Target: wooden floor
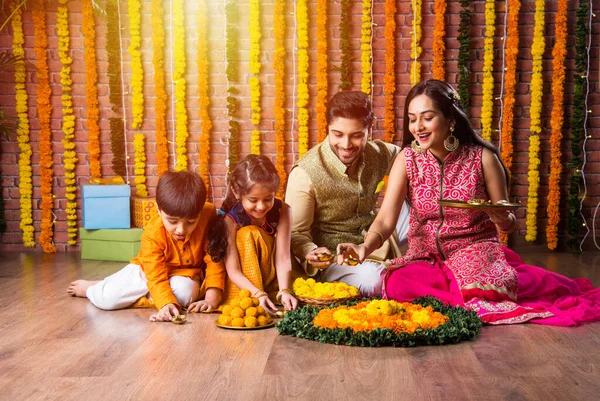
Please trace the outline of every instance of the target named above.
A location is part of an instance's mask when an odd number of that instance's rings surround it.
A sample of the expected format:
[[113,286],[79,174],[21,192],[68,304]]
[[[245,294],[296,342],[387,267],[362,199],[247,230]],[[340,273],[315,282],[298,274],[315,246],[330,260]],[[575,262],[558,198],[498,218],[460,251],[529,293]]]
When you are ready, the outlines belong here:
[[[531,324],[484,328],[480,336],[471,342],[448,346],[405,349],[367,349],[323,344],[278,335],[277,330],[235,331],[219,329],[214,324],[215,315],[191,315],[186,326],[147,322],[152,310],[126,310],[111,312],[99,311],[85,299],[68,297],[65,292],[68,283],[76,278],[99,279],[123,267],[122,263],[81,261],[78,254],[59,254],[47,256],[39,254],[5,253],[0,256],[0,400],[287,400],[595,400],[600,399],[600,322],[576,328],[545,327]],[[577,255],[562,253],[551,254],[540,247],[531,247],[520,251],[528,263],[540,265],[571,277],[589,277],[596,286],[600,286],[600,252]]]

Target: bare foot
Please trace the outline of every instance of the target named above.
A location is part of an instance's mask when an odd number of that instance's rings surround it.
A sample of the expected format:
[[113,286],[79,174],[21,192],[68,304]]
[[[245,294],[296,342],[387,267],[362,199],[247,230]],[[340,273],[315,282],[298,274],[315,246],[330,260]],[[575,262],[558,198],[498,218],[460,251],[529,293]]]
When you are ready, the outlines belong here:
[[75,280],[77,281],[72,282],[68,288],[67,293],[72,296],[82,297],[86,297],[86,292],[89,287],[99,282],[100,281],[79,280]]

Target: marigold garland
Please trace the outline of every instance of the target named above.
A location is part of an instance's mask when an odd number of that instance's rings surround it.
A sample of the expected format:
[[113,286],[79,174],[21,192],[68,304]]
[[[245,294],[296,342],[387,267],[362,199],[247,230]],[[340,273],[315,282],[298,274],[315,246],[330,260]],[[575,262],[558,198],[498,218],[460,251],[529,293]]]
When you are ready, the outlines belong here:
[[76,192],[75,166],[78,160],[76,156],[74,138],[75,140],[75,117],[73,108],[71,92],[72,88],[71,69],[72,60],[69,54],[70,39],[69,33],[67,0],[59,0],[59,6],[57,10],[57,31],[59,38],[59,56],[62,66],[60,75],[61,79],[62,93],[62,105],[63,119],[62,130],[64,134],[64,139],[62,140],[64,151],[63,161],[65,169],[66,199],[66,206],[68,239],[67,244],[75,246],[77,237]]
[[371,76],[372,72],[372,49],[371,45],[372,35],[372,0],[362,0],[362,13],[361,36],[361,88],[362,92],[370,95],[372,88]]
[[395,68],[395,55],[396,51],[395,40],[396,25],[395,20],[396,8],[396,4],[395,0],[386,0],[384,5],[385,9],[385,33],[384,31],[386,45],[385,60],[384,95],[385,95],[384,118],[383,124],[384,130],[384,141],[392,143],[395,136],[395,96],[396,91]]
[[[261,115],[260,99],[261,93],[260,82],[258,76],[261,70],[260,53],[260,40],[262,36],[260,20],[261,11],[260,4],[260,0],[250,0],[250,23],[249,27],[251,48],[250,49],[250,71],[252,75],[250,79],[251,111],[251,116],[252,124],[256,126],[260,125]],[[261,153],[261,145],[260,132],[257,128],[253,128],[251,138],[251,153],[258,155]]]
[[493,52],[494,48],[495,21],[496,17],[495,8],[495,0],[486,0],[485,11],[486,28],[485,31],[484,50],[483,83],[482,109],[481,114],[482,135],[485,140],[492,141],[492,125],[494,92],[494,83],[493,70],[494,56]]
[[297,296],[311,298],[334,298],[339,299],[355,297],[359,296],[359,291],[357,287],[341,282],[317,282],[312,278],[305,279],[301,278],[297,278],[293,283],[293,291]]
[[550,153],[551,157],[550,164],[549,189],[547,210],[548,220],[546,231],[546,236],[548,248],[552,250],[556,249],[558,242],[558,224],[560,220],[560,176],[562,171],[561,156],[562,158],[561,145],[563,136],[562,131],[564,120],[564,90],[567,31],[567,16],[568,0],[558,0],[558,6],[555,23],[555,44],[553,50],[553,66],[552,89],[553,104],[550,122],[551,127],[550,144]]
[[139,133],[135,134],[133,143],[134,147],[134,154],[135,160],[134,169],[136,189],[136,196],[139,197],[144,198],[148,196],[146,184],[145,168],[146,166],[145,138],[144,134]]
[[482,324],[475,312],[459,307],[451,307],[430,296],[416,299],[411,303],[399,303],[392,301],[375,300],[351,301],[344,304],[323,308],[307,305],[287,313],[277,326],[280,335],[291,335],[324,343],[374,347],[391,346],[438,345],[470,340],[479,334]]
[[183,0],[173,0],[174,52],[175,65],[173,73],[173,80],[175,83],[175,103],[176,125],[176,160],[175,171],[182,171],[187,170],[188,163],[187,156],[187,140],[189,135],[188,130],[188,118],[185,104],[186,96],[186,78],[185,80],[186,66],[185,37],[185,15],[183,5]]
[[48,38],[46,31],[46,10],[44,1],[37,1],[34,5],[32,15],[34,23],[34,34],[35,38],[34,49],[36,55],[37,81],[36,89],[37,99],[36,103],[39,121],[40,160],[41,214],[41,231],[39,241],[45,253],[56,252],[53,242],[53,209],[54,197],[52,193],[53,179],[53,164],[52,135],[50,127],[51,107],[50,99],[51,95],[50,80],[47,57]]
[[[114,173],[122,177],[126,176],[125,144],[122,114],[122,95],[121,64],[121,48],[119,27],[120,23],[107,23],[106,48],[108,64],[109,96],[114,116],[109,119],[110,127],[110,131],[112,158],[112,168]],[[107,21],[119,21],[118,6],[115,1],[108,1],[106,4]]]
[[20,228],[22,232],[22,242],[27,247],[35,247],[32,208],[32,196],[33,192],[31,158],[32,154],[32,150],[30,142],[30,132],[28,114],[28,96],[25,85],[26,79],[26,71],[24,57],[24,38],[22,20],[22,9],[20,6],[14,13],[11,21],[13,36],[13,54],[16,59],[14,68],[15,76],[15,109],[18,118],[16,132],[17,140],[20,151],[18,164],[19,168],[20,218]]
[[84,55],[86,75],[86,80],[85,84],[87,115],[86,122],[88,133],[88,151],[90,163],[90,174],[92,178],[101,178],[100,151],[100,131],[98,123],[100,114],[98,106],[98,91],[96,86],[98,77],[96,61],[95,44],[95,24],[93,6],[91,0],[82,0],[82,14],[83,18],[82,27],[82,32],[84,36]]
[[155,100],[154,104],[155,110],[157,171],[159,177],[169,170],[169,154],[167,132],[167,106],[168,96],[166,90],[165,75],[165,32],[163,19],[164,15],[162,0],[152,0],[151,11],[152,36],[153,48],[153,72],[155,92]]
[[209,113],[210,100],[209,91],[209,60],[208,37],[208,13],[206,0],[200,0],[197,20],[198,28],[198,83],[199,113],[201,121],[201,131],[199,143],[199,173],[208,189],[210,183],[209,174],[210,142],[211,137],[212,123]]
[[276,146],[276,160],[275,164],[280,180],[279,187],[276,196],[280,198],[284,198],[287,177],[285,167],[285,141],[284,137],[285,131],[285,120],[286,116],[285,103],[286,98],[285,93],[285,85],[284,81],[285,75],[285,59],[286,55],[285,46],[285,33],[286,29],[285,16],[285,0],[276,0],[274,7],[274,15],[273,30],[275,50],[274,49],[273,69],[275,73],[275,90],[274,113],[275,144]]
[[337,69],[340,73],[340,90],[345,90],[350,88],[352,84],[351,73],[351,51],[352,51],[350,43],[350,0],[341,0],[340,34],[340,39],[341,61],[340,65]]
[[[581,214],[581,203],[580,196],[582,189],[582,144],[585,127],[587,110],[582,107],[573,107],[571,130],[571,153],[572,157],[569,163],[570,172],[569,183],[569,195],[567,203],[568,219],[568,230],[569,238],[567,242],[569,247],[573,250],[580,251],[579,237],[581,229],[586,224]],[[575,53],[574,91],[573,104],[579,106],[585,104],[586,88],[586,76],[588,72],[587,59],[587,50],[588,30],[589,4],[588,0],[580,0],[577,11]]]
[[413,60],[411,64],[411,85],[416,85],[421,79],[421,64],[417,61],[422,51],[420,44],[422,33],[422,29],[421,25],[422,21],[422,0],[411,0],[411,5],[413,12],[412,32],[411,49],[411,59]]
[[131,62],[132,76],[131,80],[132,96],[132,112],[133,116],[132,129],[140,129],[143,121],[144,107],[143,82],[144,75],[141,51],[140,52],[141,42],[141,0],[128,0],[129,31],[130,37],[130,45],[128,49],[131,56]]
[[529,184],[528,193],[528,199],[526,223],[527,230],[525,239],[528,241],[535,241],[537,237],[537,214],[539,182],[539,165],[541,161],[539,157],[540,149],[541,120],[543,85],[542,68],[543,56],[545,48],[544,29],[544,0],[536,0],[534,35],[531,51],[533,61],[531,87],[530,126],[529,167],[528,180]]
[[434,7],[435,19],[433,37],[433,67],[432,65],[433,78],[439,80],[445,80],[445,56],[444,58],[445,47],[444,38],[446,33],[445,30],[445,17],[447,5],[445,0],[434,0]]
[[297,102],[298,110],[298,146],[299,156],[301,157],[308,151],[309,137],[308,121],[309,119],[308,105],[309,101],[309,93],[308,84],[309,74],[308,70],[309,66],[309,59],[308,48],[309,44],[308,35],[308,11],[307,0],[298,0],[296,11],[297,26],[298,66]]
[[471,0],[460,0],[461,5],[459,31],[458,39],[460,46],[457,67],[458,65],[459,81],[457,87],[457,91],[464,110],[468,114],[470,102],[469,88],[470,84],[470,38]]
[[318,135],[318,142],[323,141],[327,135],[327,122],[326,118],[327,108],[328,84],[327,63],[328,63],[327,46],[327,0],[317,0],[316,32],[317,40],[317,83],[316,115]]
[[232,171],[238,163],[239,157],[239,122],[237,121],[238,113],[238,105],[239,101],[236,97],[238,91],[233,85],[238,83],[238,67],[239,59],[238,55],[239,47],[239,15],[237,2],[234,0],[227,0],[225,9],[226,15],[226,49],[227,65],[226,72],[228,84],[227,106],[229,121],[229,135],[228,142],[229,146],[228,163],[228,171]]

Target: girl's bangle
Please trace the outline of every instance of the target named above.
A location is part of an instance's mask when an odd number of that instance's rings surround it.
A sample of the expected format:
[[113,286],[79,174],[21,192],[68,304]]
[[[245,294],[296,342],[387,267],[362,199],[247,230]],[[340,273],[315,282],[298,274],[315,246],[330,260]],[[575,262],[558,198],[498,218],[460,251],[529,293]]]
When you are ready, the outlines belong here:
[[515,230],[516,226],[516,217],[515,215],[511,213],[510,215],[512,220],[510,226],[506,229],[502,229],[498,226],[497,226],[499,233],[507,235],[512,233]]
[[268,295],[265,291],[259,290],[252,295],[252,297],[259,298],[263,296],[268,296]]
[[289,289],[285,288],[280,290],[279,291],[276,296],[276,299],[278,303],[281,303],[281,298],[284,293],[286,293],[290,295],[293,295],[291,291]]
[[372,230],[374,231],[369,231],[365,234],[363,238],[366,239],[366,237],[370,234],[376,234],[378,235],[380,240],[380,244],[379,244],[378,248],[381,248],[381,245],[382,247],[385,241],[383,236],[380,232],[376,231]]

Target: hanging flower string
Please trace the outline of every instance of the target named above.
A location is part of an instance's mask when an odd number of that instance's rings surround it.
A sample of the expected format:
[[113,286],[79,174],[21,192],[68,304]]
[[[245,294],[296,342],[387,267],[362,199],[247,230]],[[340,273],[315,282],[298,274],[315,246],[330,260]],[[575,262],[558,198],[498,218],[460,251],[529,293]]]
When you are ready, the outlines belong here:
[[494,91],[494,80],[493,73],[494,53],[493,55],[494,47],[495,21],[496,17],[495,8],[495,0],[486,0],[485,11],[486,29],[485,29],[484,52],[483,79],[483,89],[481,117],[482,135],[485,140],[492,141],[492,126]]
[[32,207],[32,196],[33,192],[31,158],[32,154],[32,150],[30,142],[30,132],[28,114],[28,96],[25,85],[26,79],[26,71],[24,57],[24,39],[22,19],[22,9],[20,6],[14,13],[11,22],[13,34],[13,55],[16,59],[14,68],[15,74],[15,108],[18,119],[17,123],[16,134],[18,145],[20,150],[18,163],[19,167],[20,218],[20,228],[22,232],[22,242],[27,247],[35,247]]
[[444,41],[445,33],[445,17],[447,5],[445,0],[435,0],[434,5],[435,19],[433,37],[433,63],[432,70],[434,79],[441,80],[445,80],[445,57],[444,59],[445,45]]
[[550,144],[550,153],[551,157],[550,164],[549,189],[547,210],[548,220],[546,231],[547,245],[550,250],[556,249],[558,242],[558,224],[560,220],[560,178],[562,170],[561,157],[562,157],[561,144],[563,136],[562,131],[564,120],[564,92],[567,28],[567,16],[568,0],[558,0],[558,6],[555,23],[555,43],[553,51],[553,66],[552,89],[553,104],[550,122],[551,127]]
[[317,83],[316,88],[317,92],[316,107],[316,114],[318,137],[318,142],[323,141],[327,135],[327,123],[326,119],[328,88],[328,76],[327,65],[328,61],[327,50],[327,0],[317,0],[316,32],[317,40]]
[[285,48],[285,33],[286,29],[285,18],[285,0],[276,0],[274,7],[274,21],[273,25],[274,33],[274,52],[273,67],[275,74],[275,91],[274,114],[274,119],[276,154],[276,167],[280,180],[279,187],[276,196],[279,198],[284,198],[286,181],[287,177],[285,169],[285,138],[284,140],[286,115],[285,106],[285,85],[284,81],[285,75],[285,59],[286,55]]
[[372,0],[362,0],[362,14],[361,37],[361,91],[370,95],[372,84],[371,79],[372,71],[371,73],[372,65],[371,61],[372,57],[372,48],[371,44],[372,36]]
[[176,162],[175,171],[182,171],[187,170],[188,164],[187,155],[188,123],[188,118],[185,104],[186,96],[186,81],[185,77],[186,67],[184,11],[183,6],[183,0],[173,0],[174,41],[174,49],[175,67],[173,73],[173,80],[175,83],[175,103],[176,125]]
[[86,122],[88,133],[88,150],[90,162],[90,174],[92,178],[101,178],[100,151],[100,130],[98,125],[100,112],[98,106],[98,91],[96,86],[98,77],[96,61],[95,44],[95,24],[93,6],[91,0],[82,0],[82,14],[83,18],[82,27],[82,32],[84,36],[84,55],[86,74],[86,80],[85,84],[87,115]]
[[208,38],[208,14],[206,0],[200,0],[197,20],[198,26],[198,83],[199,113],[201,121],[201,131],[199,143],[199,173],[208,188],[210,183],[209,175],[210,140],[211,138],[212,122],[209,113],[210,100],[209,93],[209,59]]
[[129,29],[130,37],[130,45],[128,49],[131,55],[131,59],[132,79],[131,83],[132,93],[132,112],[133,116],[132,129],[140,129],[143,121],[144,106],[143,83],[144,74],[142,61],[142,57],[140,49],[141,45],[141,0],[128,0]]
[[422,33],[422,29],[421,25],[422,21],[422,0],[411,0],[411,4],[413,12],[412,32],[411,51],[411,57],[413,60],[411,64],[411,84],[413,86],[421,80],[421,64],[417,61],[422,51],[420,44]]
[[234,0],[227,0],[225,9],[226,15],[226,51],[227,63],[226,74],[228,82],[227,109],[229,120],[228,145],[229,145],[228,162],[228,173],[234,169],[238,162],[239,158],[239,136],[238,107],[239,102],[236,96],[238,92],[234,85],[238,83],[238,67],[239,59],[238,55],[239,47],[239,15],[237,2]]
[[543,85],[542,68],[543,56],[545,48],[544,29],[544,0],[536,0],[534,35],[531,51],[533,61],[531,87],[530,126],[529,164],[528,183],[529,181],[526,226],[527,227],[526,236],[526,241],[535,241],[537,237],[537,215],[539,182],[540,148],[541,120]]
[[168,96],[166,91],[165,74],[165,34],[163,18],[164,18],[164,12],[162,0],[152,0],[151,11],[152,36],[153,46],[153,72],[155,92],[156,97],[154,104],[155,110],[157,172],[159,177],[169,170],[169,154],[167,134],[167,108]]
[[309,44],[308,37],[308,13],[307,0],[298,0],[296,13],[297,23],[298,53],[298,87],[297,85],[298,99],[297,103],[298,109],[298,142],[299,156],[301,157],[308,151],[309,137],[308,123],[309,115],[308,109],[309,95],[308,83],[309,75],[308,71],[309,65],[309,59],[308,48]]
[[32,12],[34,24],[34,34],[35,38],[34,49],[36,55],[37,83],[36,87],[38,116],[39,120],[40,161],[41,213],[41,232],[39,240],[44,252],[48,253],[56,251],[53,241],[53,211],[54,197],[52,193],[53,181],[53,157],[51,131],[50,127],[51,107],[50,99],[51,95],[50,80],[47,57],[48,40],[46,30],[46,18],[45,2],[36,2]]
[[260,16],[260,0],[250,0],[250,41],[251,45],[250,52],[250,71],[252,75],[250,79],[251,111],[251,118],[252,124],[256,127],[252,130],[251,141],[251,154],[261,155],[261,144],[260,131],[256,126],[260,125],[261,115],[260,98],[261,94],[260,82],[258,76],[261,70],[260,53],[260,40],[262,35],[261,31]]
[[135,160],[134,169],[136,189],[136,197],[146,198],[148,195],[146,184],[145,170],[146,164],[145,142],[145,138],[144,134],[139,133],[134,135],[134,154]]
[[385,103],[384,120],[383,124],[384,128],[384,141],[392,143],[395,135],[395,95],[396,91],[395,72],[395,55],[396,51],[395,40],[396,25],[395,21],[396,7],[395,0],[385,0],[385,39],[386,43],[385,62],[385,70],[384,87]]
[[458,39],[459,43],[458,67],[459,79],[457,87],[457,91],[464,109],[468,114],[470,102],[469,88],[470,84],[470,36],[471,0],[460,0],[461,5],[459,31]]
[[351,73],[351,51],[352,51],[350,43],[350,0],[341,0],[340,34],[341,63],[338,69],[340,73],[340,90],[345,90],[350,88],[352,84]]
[[72,88],[71,69],[72,60],[69,55],[70,39],[69,33],[67,0],[59,0],[59,6],[57,10],[57,31],[59,38],[59,56],[62,66],[60,75],[61,79],[62,93],[62,107],[63,117],[62,130],[64,134],[64,138],[62,142],[64,149],[63,161],[65,169],[65,174],[66,194],[65,192],[68,238],[67,243],[70,245],[75,245],[77,236],[76,191],[75,166],[78,160],[76,156],[74,139],[75,121],[71,92]]
[[[110,120],[110,131],[112,158],[112,168],[114,173],[122,177],[126,177],[125,142],[123,132],[122,105],[121,57],[121,48],[119,26],[118,22],[107,24],[106,47],[108,63],[109,98],[114,115]],[[118,21],[119,17],[117,2],[109,1],[106,4],[107,21]]]

